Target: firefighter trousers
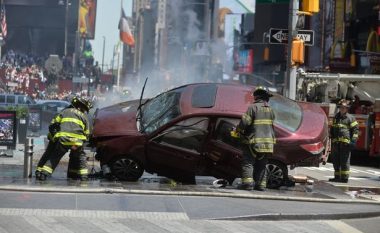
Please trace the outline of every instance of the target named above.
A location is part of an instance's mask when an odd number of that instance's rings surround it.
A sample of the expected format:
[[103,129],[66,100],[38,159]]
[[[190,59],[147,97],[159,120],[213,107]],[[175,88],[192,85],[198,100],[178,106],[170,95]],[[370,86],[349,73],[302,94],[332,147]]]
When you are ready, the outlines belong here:
[[75,150],[70,151],[68,168],[67,173],[67,177],[69,178],[76,179],[80,178],[81,179],[87,179],[88,177],[87,158],[85,153],[83,149],[83,147],[79,147]]
[[332,146],[332,159],[334,170],[334,177],[337,179],[343,179],[347,180],[349,178],[350,164],[351,146],[345,143],[341,143],[337,142],[339,143],[333,143]]
[[266,166],[268,162],[268,157],[267,153],[260,153],[254,152],[250,145],[244,145],[242,149],[243,149],[243,157],[241,165],[242,171],[242,183],[245,184],[251,184],[255,186],[255,187],[266,188],[266,183],[267,177]]
[[[54,142],[50,141],[45,152],[44,153],[38,163],[36,173],[36,178],[42,174],[47,176],[51,176],[61,159],[71,148],[71,146],[66,146],[61,144],[59,140]],[[88,174],[87,163],[85,152],[83,151],[83,147],[79,147],[75,150],[70,150],[70,156],[68,170],[68,178],[87,178]]]

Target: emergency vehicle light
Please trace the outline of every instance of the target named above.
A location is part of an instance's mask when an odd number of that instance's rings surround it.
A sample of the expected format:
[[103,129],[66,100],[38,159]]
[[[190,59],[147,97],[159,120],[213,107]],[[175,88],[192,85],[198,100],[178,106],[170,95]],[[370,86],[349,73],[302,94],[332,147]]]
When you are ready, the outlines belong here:
[[303,149],[309,152],[314,155],[320,154],[324,150],[324,146],[322,142],[317,142],[319,143],[307,144],[300,145]]

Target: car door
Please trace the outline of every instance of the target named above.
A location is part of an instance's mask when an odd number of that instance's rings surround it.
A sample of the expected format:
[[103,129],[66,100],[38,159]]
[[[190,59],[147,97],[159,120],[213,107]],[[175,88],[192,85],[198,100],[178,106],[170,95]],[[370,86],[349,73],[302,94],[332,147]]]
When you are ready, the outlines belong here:
[[239,123],[240,119],[236,118],[218,118],[211,136],[210,139],[205,147],[205,153],[208,163],[207,169],[208,169],[211,175],[217,178],[234,178],[240,176],[240,164],[242,157],[241,144],[238,140],[231,137],[230,133],[233,127],[235,127]]
[[194,175],[198,173],[197,169],[201,159],[203,158],[202,153],[203,145],[208,134],[207,128],[208,130],[209,119],[205,117],[193,117],[179,122],[166,129],[159,133],[149,140],[147,147],[147,164],[150,169],[161,174],[169,176]]

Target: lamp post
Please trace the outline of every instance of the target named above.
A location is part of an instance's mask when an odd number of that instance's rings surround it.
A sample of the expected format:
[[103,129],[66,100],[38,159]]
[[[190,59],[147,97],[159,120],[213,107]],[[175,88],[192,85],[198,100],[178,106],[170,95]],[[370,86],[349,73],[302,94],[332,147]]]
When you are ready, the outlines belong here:
[[104,66],[104,62],[105,48],[106,37],[104,35],[103,37],[103,44],[102,59],[102,68],[101,69],[103,75],[104,72],[104,68],[103,70]]
[[66,58],[67,55],[67,48],[68,32],[68,9],[69,3],[68,1],[70,0],[66,0],[65,3],[65,23],[64,40],[65,40],[64,43],[64,54]]

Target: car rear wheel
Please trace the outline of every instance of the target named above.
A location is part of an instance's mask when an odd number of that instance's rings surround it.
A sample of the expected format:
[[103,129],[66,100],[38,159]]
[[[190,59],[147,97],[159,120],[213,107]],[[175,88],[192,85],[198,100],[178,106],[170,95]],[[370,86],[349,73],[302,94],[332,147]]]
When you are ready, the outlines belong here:
[[142,175],[144,171],[143,167],[139,161],[132,157],[120,157],[111,162],[111,163],[110,167],[113,175],[120,180],[125,181],[137,181]]
[[288,176],[288,171],[286,166],[282,163],[278,161],[270,160],[267,165],[266,167],[267,171],[267,188],[275,189],[278,188],[282,185],[283,185]]

